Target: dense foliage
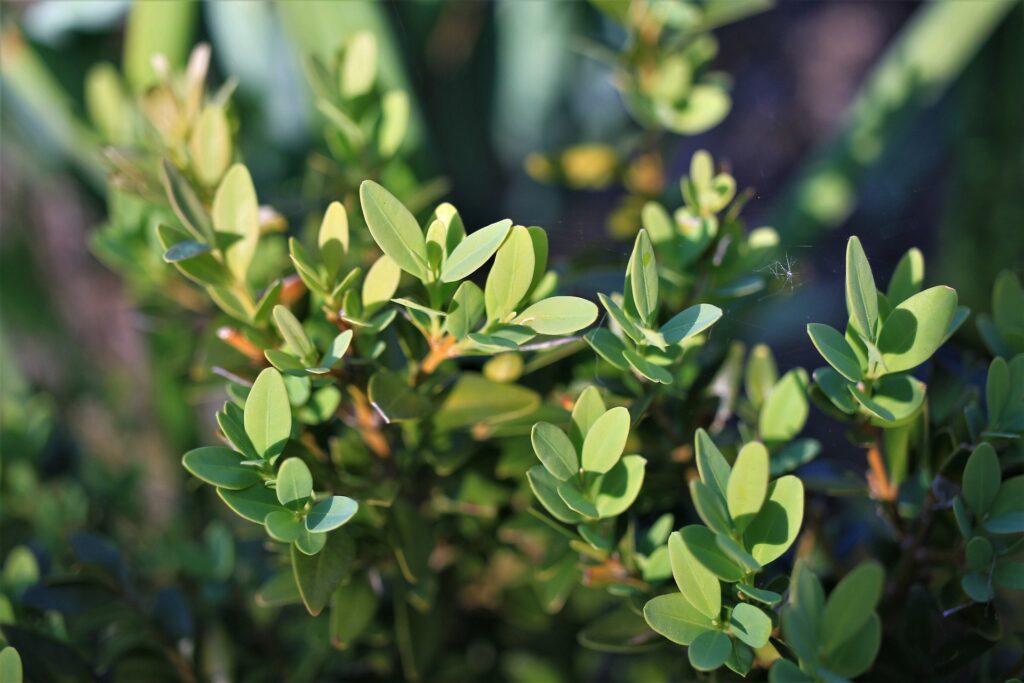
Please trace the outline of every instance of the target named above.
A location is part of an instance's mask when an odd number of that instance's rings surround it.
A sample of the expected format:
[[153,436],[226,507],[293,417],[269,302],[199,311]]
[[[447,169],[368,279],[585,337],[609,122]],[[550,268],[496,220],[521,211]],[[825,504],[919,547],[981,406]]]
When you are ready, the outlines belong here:
[[[770,348],[730,342],[730,319],[748,315],[758,293],[786,286],[763,267],[781,256],[779,234],[770,227],[747,228],[741,214],[751,196],[707,151],[695,153],[677,188],[653,152],[662,133],[693,134],[718,124],[730,107],[725,77],[708,69],[716,48],[708,29],[732,18],[722,3],[697,4],[594,2],[631,36],[623,49],[608,55],[630,114],[653,133],[624,163],[600,144],[527,158],[528,172],[546,182],[596,188],[618,177],[630,190],[609,223],[634,227],[633,252],[614,278],[593,277],[591,263],[551,259],[546,231],[496,214],[486,226],[466,225],[437,182],[418,179],[407,142],[414,112],[409,93],[381,78],[378,42],[368,31],[351,35],[332,62],[310,57],[307,70],[324,128],[325,152],[309,160],[322,202],[298,220],[262,203],[236,141],[245,113],[232,103],[234,81],[208,91],[209,47],[197,46],[183,71],[157,57],[151,78],[95,66],[84,85],[90,120],[107,147],[109,216],[90,246],[131,287],[138,306],[163,320],[206,332],[169,338],[168,370],[219,396],[208,441],[191,443],[180,462],[190,476],[189,518],[156,547],[114,535],[131,524],[132,509],[112,509],[85,534],[91,501],[135,484],[100,462],[76,478],[40,477],[39,456],[51,436],[51,402],[8,376],[4,389],[4,529],[23,540],[5,555],[0,603],[0,680],[62,680],[559,680],[563,670],[582,680],[681,680],[712,673],[777,681],[920,680],[959,675],[984,659],[992,680],[1019,674],[1020,642],[1012,606],[1024,587],[1024,473],[1024,290],[1014,272],[999,275],[990,312],[972,315],[950,286],[927,286],[922,252],[911,248],[881,289],[868,256],[873,246],[854,237],[845,244],[845,288],[831,295],[846,324],[807,324],[807,338],[824,364],[780,373]],[[982,382],[947,342],[972,316],[989,352]],[[810,463],[838,455],[852,449],[866,477],[820,477]],[[813,407],[838,426],[832,444],[803,433]],[[875,540],[852,553],[839,547],[852,526],[870,527]]]

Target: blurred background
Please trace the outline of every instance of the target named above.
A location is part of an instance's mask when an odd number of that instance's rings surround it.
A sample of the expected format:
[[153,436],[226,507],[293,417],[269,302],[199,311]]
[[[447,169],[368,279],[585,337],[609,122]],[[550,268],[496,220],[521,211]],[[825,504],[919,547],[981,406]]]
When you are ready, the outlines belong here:
[[[773,225],[783,238],[780,262],[763,264],[778,280],[734,332],[747,342],[772,344],[782,369],[813,362],[803,323],[810,319],[839,325],[843,246],[848,235],[859,234],[878,273],[888,274],[906,249],[917,244],[925,252],[929,283],[950,283],[973,311],[989,311],[988,292],[999,269],[1024,270],[1024,4],[977,0],[969,13],[944,13],[928,2],[785,2],[714,31],[720,49],[712,65],[730,76],[733,108],[721,124],[696,136],[665,135],[658,143],[669,185],[686,172],[692,152],[707,148],[753,195],[746,211],[750,226]],[[2,3],[0,136],[0,382],[2,386],[3,519],[0,558],[16,545],[59,542],[73,532],[92,531],[119,538],[162,591],[171,576],[216,572],[225,533],[198,510],[175,511],[185,482],[178,456],[211,431],[208,395],[187,382],[195,337],[206,334],[190,316],[168,317],[136,297],[142,285],[111,273],[94,236],[107,211],[100,146],[86,125],[84,79],[90,67],[137,49],[124,40],[132,3],[116,0],[42,0]],[[584,143],[610,143],[641,134],[619,97],[610,69],[593,55],[593,44],[616,46],[622,30],[587,2],[537,0],[368,2],[191,2],[144,40],[181,64],[195,41],[210,42],[214,83],[237,76],[236,111],[241,123],[239,145],[263,200],[292,217],[309,209],[302,169],[322,145],[318,115],[301,65],[306,52],[329,54],[356,29],[374,30],[382,50],[382,72],[414,95],[414,165],[421,177],[440,179],[471,229],[506,216],[548,229],[556,258],[576,259],[620,273],[638,225],[609,220],[627,192],[617,181],[580,189],[539,181],[528,160]],[[177,588],[167,588],[168,620],[183,633],[191,627]],[[27,568],[4,569],[8,585]],[[962,334],[967,344],[978,341],[971,323]]]

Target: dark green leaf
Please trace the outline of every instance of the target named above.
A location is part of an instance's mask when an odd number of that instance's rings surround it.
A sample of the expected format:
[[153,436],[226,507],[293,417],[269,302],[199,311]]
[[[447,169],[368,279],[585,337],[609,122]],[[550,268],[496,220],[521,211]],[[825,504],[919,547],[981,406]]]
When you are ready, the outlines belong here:
[[300,595],[309,613],[314,616],[318,615],[328,603],[333,593],[349,574],[355,553],[354,544],[347,534],[340,532],[327,535],[327,541],[321,552],[310,556],[293,547],[291,555],[293,570]]
[[226,447],[212,446],[198,448],[187,452],[182,459],[183,467],[193,475],[207,483],[222,488],[236,490],[248,488],[261,480],[257,469],[241,464],[242,458],[240,454]]

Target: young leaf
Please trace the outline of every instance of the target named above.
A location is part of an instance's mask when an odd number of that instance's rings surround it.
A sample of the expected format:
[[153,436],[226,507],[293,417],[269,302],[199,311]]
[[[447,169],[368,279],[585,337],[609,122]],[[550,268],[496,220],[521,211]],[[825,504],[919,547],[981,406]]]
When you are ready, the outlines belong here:
[[815,347],[826,361],[838,372],[847,379],[854,382],[861,381],[863,375],[859,360],[843,335],[830,326],[816,323],[807,324],[807,331]]
[[697,560],[679,532],[673,532],[669,538],[668,545],[670,562],[674,579],[680,591],[697,611],[710,619],[718,619],[721,612],[721,585],[716,575]]
[[621,456],[629,434],[630,418],[628,410],[623,407],[616,407],[608,411],[593,423],[586,436],[582,448],[582,469],[587,472],[602,473],[608,472],[618,461]]
[[939,286],[927,289],[911,297],[894,308],[885,321],[878,339],[878,347],[887,372],[894,373],[912,369],[924,362],[939,348],[943,341],[957,308],[957,293],[949,287]]
[[890,280],[886,293],[889,303],[895,306],[921,291],[924,278],[924,260],[921,251],[916,248],[911,248],[901,258],[896,267]]
[[991,444],[984,442],[976,447],[967,461],[962,478],[962,492],[963,498],[974,514],[979,517],[985,514],[995,499],[999,490],[1001,482],[1001,470],[998,458]]
[[226,265],[238,281],[244,283],[256,249],[260,234],[259,219],[259,206],[254,186],[249,172],[243,164],[236,164],[230,168],[218,187],[213,203],[212,214],[213,226],[217,234],[217,242],[225,256]]
[[327,271],[329,281],[334,280],[343,264],[345,256],[349,248],[349,224],[345,207],[339,202],[335,201],[328,206],[321,223],[318,234],[318,245],[321,259]]
[[701,613],[679,592],[655,597],[644,605],[643,611],[645,620],[652,629],[669,640],[681,645],[688,646],[700,635],[715,628],[712,619]]
[[878,308],[877,291],[871,269],[859,240],[855,235],[848,240],[846,255],[846,277],[845,284],[847,308],[852,322],[863,338],[874,342],[878,317]]
[[427,269],[426,246],[423,234],[416,220],[404,205],[382,186],[370,180],[365,180],[360,186],[360,200],[365,220],[372,236],[377,244],[400,268],[421,280],[426,280]]
[[314,616],[318,615],[329,602],[331,595],[350,573],[355,552],[354,545],[348,535],[343,532],[328,534],[322,551],[310,556],[293,547],[291,555],[293,570],[300,595],[309,613]]
[[569,296],[558,296],[544,299],[528,307],[512,321],[516,324],[524,325],[542,335],[563,335],[573,333],[590,325],[596,320],[598,311],[596,305],[582,298]]
[[731,468],[706,431],[702,429],[698,429],[695,434],[696,463],[701,480],[724,501],[726,501],[727,486],[731,475]]
[[634,245],[629,276],[634,305],[642,320],[649,324],[658,308],[659,288],[657,266],[653,247],[646,231],[641,229],[638,234]]
[[505,219],[480,229],[468,235],[463,241],[458,244],[446,260],[440,278],[442,282],[455,282],[466,278],[482,266],[498,249],[502,244],[512,227],[512,220]]
[[275,457],[283,450],[291,431],[291,410],[284,382],[279,372],[271,368],[267,368],[260,373],[246,400],[244,410],[244,424],[246,433],[260,457],[266,460]]
[[599,390],[594,386],[589,386],[581,392],[574,405],[571,416],[571,422],[569,434],[571,440],[578,453],[582,448],[586,435],[595,422],[607,411]]
[[188,452],[182,457],[182,464],[188,472],[207,483],[222,488],[236,490],[244,489],[259,482],[260,477],[256,469],[241,464],[242,459],[239,453],[227,448],[218,446],[196,448]]
[[531,440],[535,453],[547,470],[559,481],[564,481],[579,474],[579,462],[576,450],[569,438],[562,430],[547,422],[541,422],[534,425],[531,432]]
[[369,316],[379,306],[384,304],[393,298],[399,286],[401,275],[401,270],[393,259],[385,254],[380,257],[368,270],[363,282],[361,297],[364,310]]
[[694,639],[688,650],[688,659],[692,667],[699,671],[712,671],[720,667],[727,660],[731,653],[732,647],[730,639],[724,632],[717,630],[710,630],[702,633]]
[[767,449],[759,442],[752,442],[743,446],[737,457],[727,484],[726,497],[729,512],[737,529],[742,532],[761,509],[767,494],[769,465]]
[[290,351],[303,360],[311,359],[315,352],[315,347],[305,332],[301,324],[288,308],[282,305],[276,305],[273,309],[272,315],[277,329]]
[[722,309],[709,304],[696,304],[677,314],[658,330],[668,344],[676,344],[686,339],[696,335],[708,328],[722,317]]
[[744,533],[744,544],[756,561],[763,565],[767,565],[785,553],[795,540],[801,527],[804,507],[804,491],[802,481],[793,475],[786,475],[772,482],[768,488],[767,498],[760,511],[749,524]]
[[528,230],[521,226],[514,226],[498,251],[485,284],[485,304],[488,321],[504,321],[509,314],[516,310],[528,292],[534,271],[535,257],[533,250],[533,243]]
[[316,503],[305,517],[305,526],[308,531],[323,533],[331,531],[347,523],[358,511],[358,503],[354,500],[344,496],[332,496]]
[[284,460],[277,473],[276,484],[276,494],[280,504],[293,509],[298,509],[302,507],[312,494],[313,483],[311,474],[305,462],[296,456]]

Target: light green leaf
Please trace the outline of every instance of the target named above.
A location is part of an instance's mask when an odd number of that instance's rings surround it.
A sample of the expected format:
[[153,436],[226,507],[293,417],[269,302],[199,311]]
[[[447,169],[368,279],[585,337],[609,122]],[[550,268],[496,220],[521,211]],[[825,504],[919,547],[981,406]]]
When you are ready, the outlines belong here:
[[923,405],[926,387],[923,383],[907,374],[885,375],[875,384],[871,398],[854,386],[849,391],[856,401],[877,419],[871,422],[880,426],[893,427],[906,424],[915,418]]
[[348,251],[350,238],[347,214],[344,205],[339,202],[335,201],[329,204],[321,223],[318,234],[318,243],[321,259],[328,272],[329,280],[334,280],[343,264],[345,256]]
[[969,457],[965,466],[962,481],[962,494],[965,501],[975,515],[979,517],[985,514],[996,498],[1001,482],[1001,470],[998,458],[991,444],[985,442],[978,445]]
[[638,455],[626,455],[610,470],[596,481],[593,488],[594,496],[594,503],[600,518],[615,517],[625,512],[633,503],[641,490],[645,473],[646,459]]
[[362,286],[362,303],[367,315],[371,315],[377,307],[391,300],[398,288],[401,276],[401,270],[395,261],[385,254],[380,257],[368,270]]
[[504,321],[507,316],[515,311],[527,294],[532,280],[535,263],[533,244],[529,231],[524,226],[514,226],[498,251],[485,284],[485,306],[489,321]]
[[302,524],[295,512],[288,510],[275,510],[267,515],[264,521],[264,525],[269,536],[275,540],[282,542],[290,543],[296,541],[300,536],[302,529]]
[[847,379],[854,382],[860,381],[864,376],[858,358],[842,334],[830,326],[816,323],[807,324],[807,332],[816,348],[825,360],[838,372]]
[[350,346],[353,336],[353,331],[350,329],[336,335],[329,346],[321,360],[319,369],[325,372],[336,366],[342,359]]
[[630,419],[628,410],[623,407],[616,407],[608,411],[595,421],[587,433],[582,447],[581,458],[582,469],[587,472],[602,473],[608,472],[618,461],[621,456],[629,435]]
[[426,245],[423,234],[415,218],[403,204],[382,186],[367,179],[360,186],[360,200],[364,217],[368,228],[377,245],[403,270],[423,281],[427,279],[427,269]]
[[325,546],[329,536],[326,533],[312,532],[308,530],[303,526],[300,525],[298,535],[294,542],[293,549],[297,549],[301,553],[308,556],[317,555]]
[[715,535],[716,546],[735,563],[749,572],[759,572],[763,567],[738,543],[727,533],[718,532]]
[[878,347],[888,374],[912,369],[926,361],[942,344],[957,308],[957,293],[949,287],[940,286],[927,289],[909,298],[894,308],[885,321],[878,339]]
[[459,243],[448,257],[440,276],[441,282],[455,282],[466,278],[482,266],[495,253],[505,240],[512,226],[512,220],[505,219],[480,229],[468,235],[463,241]]
[[189,155],[196,178],[205,186],[212,187],[220,180],[231,161],[232,151],[232,138],[224,108],[216,104],[208,104],[202,109],[189,138]]
[[19,654],[13,647],[7,646],[0,646],[0,679],[6,683],[23,683],[23,668],[21,659]]
[[610,331],[604,328],[599,328],[588,331],[583,338],[591,348],[602,358],[614,367],[621,370],[628,370],[631,366],[625,355],[627,349],[624,343]]
[[374,374],[370,380],[368,389],[370,402],[387,423],[400,422],[419,419],[427,415],[431,408],[430,401],[417,393],[413,387],[401,376],[389,370],[381,370]]
[[329,602],[331,595],[350,573],[355,553],[354,544],[344,531],[327,535],[326,542],[321,552],[309,556],[293,546],[291,556],[294,575],[303,602],[311,615],[317,616]]
[[215,194],[212,210],[213,226],[217,233],[217,243],[223,252],[228,267],[238,281],[244,283],[255,253],[260,234],[259,219],[259,206],[254,186],[249,172],[243,164],[236,164],[228,170]]
[[584,521],[584,517],[567,506],[557,492],[557,488],[560,482],[556,479],[541,465],[536,465],[527,471],[527,479],[535,496],[549,513],[561,522],[571,524]]
[[457,339],[462,340],[469,334],[484,314],[484,295],[478,286],[471,282],[466,281],[460,285],[453,296],[444,325],[447,332]]
[[527,326],[539,334],[548,335],[564,335],[573,333],[590,325],[596,320],[598,312],[596,305],[582,298],[570,296],[555,296],[537,302],[528,307],[514,319],[513,323]]
[[654,597],[643,606],[644,619],[653,630],[671,641],[681,645],[688,646],[701,634],[715,628],[711,619],[701,613],[679,592]]
[[767,565],[785,553],[795,540],[802,524],[804,505],[804,489],[800,479],[791,475],[786,475],[769,484],[766,501],[744,532],[744,544],[754,558],[762,565]]
[[685,544],[691,555],[704,567],[709,570],[721,580],[730,583],[738,581],[745,575],[746,571],[719,548],[715,533],[706,527],[699,525],[690,525],[683,528],[680,533]]
[[717,494],[712,488],[699,479],[692,479],[689,484],[691,497],[696,511],[706,526],[719,533],[728,534],[732,533],[732,524],[730,520],[722,497]]
[[531,440],[535,453],[547,470],[559,481],[564,481],[577,475],[579,471],[579,460],[576,450],[569,438],[561,429],[547,422],[541,422],[534,425],[531,432]]
[[855,235],[848,240],[846,255],[846,273],[845,286],[847,307],[852,323],[864,338],[869,341],[875,340],[878,311],[877,291],[869,263],[859,240]]
[[241,464],[242,456],[229,448],[218,446],[196,448],[188,452],[182,457],[182,464],[188,472],[207,483],[222,488],[236,490],[248,488],[261,480],[257,469]]
[[350,99],[368,93],[377,79],[378,49],[374,34],[368,31],[360,31],[352,35],[344,51],[344,56],[339,73],[339,90],[343,97]]
[[272,490],[260,483],[239,491],[218,488],[217,493],[228,507],[242,518],[258,524],[263,524],[268,514],[283,509]]
[[770,606],[777,605],[782,599],[782,595],[768,590],[758,588],[740,583],[736,583],[736,588],[739,593],[754,600]]
[[694,639],[688,650],[688,658],[692,667],[699,671],[712,671],[720,667],[727,660],[731,653],[732,647],[730,639],[724,632],[717,630],[711,630],[702,633]]
[[312,477],[308,467],[303,460],[297,457],[292,457],[283,461],[277,473],[276,484],[276,494],[279,501],[282,505],[294,509],[301,508],[311,496],[313,484]]
[[580,394],[575,403],[572,412],[569,436],[578,453],[582,449],[585,437],[593,425],[606,411],[605,404],[597,387],[591,385],[585,388]]
[[408,94],[404,91],[395,89],[384,94],[381,100],[381,118],[378,130],[377,145],[380,156],[385,159],[392,157],[400,148],[407,132],[410,118],[410,103]]
[[633,301],[637,311],[644,322],[649,324],[658,308],[659,288],[657,265],[653,248],[646,231],[641,229],[637,236],[630,262],[631,266],[629,274]]
[[671,373],[663,367],[652,362],[638,353],[631,349],[625,348],[622,353],[623,356],[632,368],[643,377],[650,381],[662,384],[671,384],[673,379]]
[[728,483],[731,473],[731,467],[708,434],[704,429],[698,429],[695,434],[696,463],[701,480],[725,502]]
[[290,310],[282,305],[276,305],[273,309],[272,315],[277,329],[290,351],[304,361],[312,359],[315,353],[315,347],[303,329],[302,325]]
[[579,484],[575,478],[570,480],[559,482],[556,488],[557,494],[565,504],[572,510],[588,518],[597,519],[599,514],[593,501],[588,498],[586,493],[581,489]]
[[730,632],[740,640],[755,649],[766,645],[772,629],[772,622],[768,615],[762,610],[749,603],[739,603],[734,607],[730,616],[729,627]]
[[278,371],[268,367],[261,372],[247,398],[244,409],[244,424],[246,433],[260,457],[266,459],[274,458],[282,451],[290,435],[292,422],[290,406],[283,379]]
[[886,293],[889,303],[895,306],[921,291],[924,278],[924,260],[921,251],[916,248],[911,248],[903,256],[898,263],[890,280]]
[[608,313],[611,318],[622,330],[625,335],[637,343],[645,341],[645,335],[638,325],[614,299],[600,292],[598,295],[599,300]]
[[856,634],[872,616],[882,593],[884,578],[884,571],[879,563],[872,561],[862,563],[844,577],[833,590],[825,604],[822,618],[821,643],[826,655],[836,652],[845,641]]
[[800,432],[806,422],[809,410],[807,394],[808,388],[808,377],[806,371],[801,368],[794,368],[785,374],[776,384],[765,400],[759,415],[758,428],[760,437],[768,443],[775,444],[791,440]]
[[651,241],[655,244],[661,244],[673,240],[676,234],[674,221],[662,204],[655,201],[648,201],[643,207],[641,214],[641,223],[650,236]]
[[755,409],[759,410],[765,398],[771,391],[778,380],[778,376],[776,364],[770,348],[764,344],[758,344],[752,349],[748,359],[744,377],[745,391]]
[[353,499],[343,496],[331,496],[316,503],[305,517],[305,526],[308,531],[324,533],[334,530],[347,523],[358,511],[358,503]]
[[676,344],[688,338],[693,337],[711,326],[722,317],[722,309],[709,304],[696,304],[677,314],[658,330],[668,344]]
[[767,495],[769,462],[767,449],[760,442],[751,442],[742,447],[733,466],[727,485],[726,498],[729,512],[738,531],[742,532],[761,509]]

